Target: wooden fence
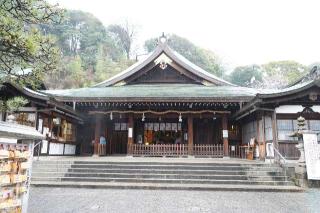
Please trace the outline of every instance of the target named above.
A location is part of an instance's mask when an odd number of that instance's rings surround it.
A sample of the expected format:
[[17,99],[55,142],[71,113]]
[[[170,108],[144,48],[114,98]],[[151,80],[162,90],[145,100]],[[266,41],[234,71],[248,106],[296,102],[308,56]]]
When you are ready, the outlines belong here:
[[102,144],[96,143],[94,144],[94,148],[91,148],[91,153],[92,155],[95,149],[97,153],[96,154],[100,156],[105,156],[107,154],[107,150],[108,148],[106,144]]
[[192,150],[188,150],[188,145],[182,144],[160,144],[152,145],[136,144],[132,144],[128,146],[128,154],[132,154],[134,156],[173,156],[171,157],[187,156],[188,154],[196,156],[209,157],[223,157],[223,145],[218,144],[216,145],[205,145],[197,144],[193,145],[193,149]]
[[211,157],[216,157],[218,158],[223,157],[224,153],[223,145],[221,144],[208,145],[198,144],[194,144],[193,149],[193,155],[196,156],[201,156],[206,157],[204,156]]
[[245,155],[247,154],[246,151],[247,147],[236,145],[230,145],[229,148],[229,156],[232,158],[240,158],[244,159],[248,156]]
[[128,146],[128,153],[133,155],[134,156],[187,156],[188,154],[188,146],[183,144],[179,145],[171,144],[160,144],[152,145],[136,144],[132,144]]

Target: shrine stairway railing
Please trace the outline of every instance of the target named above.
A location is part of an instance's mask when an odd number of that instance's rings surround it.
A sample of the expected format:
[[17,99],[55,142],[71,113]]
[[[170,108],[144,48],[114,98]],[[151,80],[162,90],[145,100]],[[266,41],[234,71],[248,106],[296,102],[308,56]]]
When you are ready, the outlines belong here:
[[176,157],[192,155],[202,157],[216,157],[218,158],[223,157],[224,150],[222,144],[206,145],[198,144],[194,144],[192,148],[190,150],[187,144],[154,144],[150,145],[140,144],[131,144],[129,145],[128,146],[128,153],[129,155],[138,156],[165,156]]

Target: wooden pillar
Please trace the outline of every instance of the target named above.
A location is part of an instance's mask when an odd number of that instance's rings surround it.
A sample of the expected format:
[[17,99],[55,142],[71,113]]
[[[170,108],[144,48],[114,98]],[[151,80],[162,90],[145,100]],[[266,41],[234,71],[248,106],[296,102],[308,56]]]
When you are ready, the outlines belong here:
[[134,123],[133,114],[129,114],[128,117],[128,139],[127,154],[132,154],[131,146],[134,142],[133,138],[134,136]]
[[98,145],[100,141],[100,137],[102,132],[101,133],[102,119],[102,115],[99,115],[99,114],[95,116],[95,136],[94,153],[92,154],[97,155],[98,155]]
[[[225,138],[223,135],[223,142],[224,152],[224,156],[228,157],[229,155],[229,147],[228,134],[227,134]],[[222,117],[222,128],[223,132],[227,131],[228,132],[228,121],[227,116],[225,113]]]
[[188,142],[188,155],[193,155],[193,144],[194,146],[193,139],[193,118],[190,114],[188,117],[188,136],[187,134],[188,138],[187,136]]
[[261,136],[262,140],[261,143],[258,144],[261,144],[262,147],[260,149],[260,159],[263,160],[265,159],[266,153],[266,147],[265,132],[265,117],[264,112],[263,112],[261,124],[262,125],[261,129],[262,129],[261,135],[262,133],[262,138]]
[[[278,145],[278,141],[277,126],[277,121],[276,114],[275,110],[272,114],[272,129],[273,139],[273,143],[274,149],[275,147],[278,151],[279,150]],[[274,155],[277,156],[279,155]],[[275,160],[277,160],[276,158]]]
[[[262,121],[261,123],[262,119],[260,122],[260,116],[261,116],[259,112],[256,116],[256,135],[254,145],[253,149],[254,147],[253,153],[255,153],[256,149],[256,145],[257,147],[258,145],[259,159],[261,154],[260,149],[260,142],[261,136],[260,125],[262,125]],[[252,156],[255,157],[255,155]]]

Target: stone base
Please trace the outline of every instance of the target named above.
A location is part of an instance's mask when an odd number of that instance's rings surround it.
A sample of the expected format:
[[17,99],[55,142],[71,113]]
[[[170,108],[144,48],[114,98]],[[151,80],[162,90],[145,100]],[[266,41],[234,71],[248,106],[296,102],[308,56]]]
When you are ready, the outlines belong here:
[[311,188],[320,188],[320,180],[308,180],[308,186]]
[[307,172],[305,164],[300,164],[295,167],[295,173],[296,185],[300,186],[301,187],[308,187]]

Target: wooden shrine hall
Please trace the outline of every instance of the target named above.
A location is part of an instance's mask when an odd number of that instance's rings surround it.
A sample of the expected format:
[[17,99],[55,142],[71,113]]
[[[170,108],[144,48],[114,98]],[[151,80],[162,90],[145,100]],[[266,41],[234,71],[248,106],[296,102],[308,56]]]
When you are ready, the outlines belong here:
[[[68,110],[72,109],[82,119],[82,123],[76,125],[76,143],[80,155],[93,154],[120,154],[136,156],[184,156],[219,157],[239,157],[244,158],[247,151],[255,145],[259,158],[273,157],[267,151],[268,143],[272,145],[288,158],[296,159],[300,156],[295,147],[297,141],[285,136],[294,130],[295,126],[294,120],[308,107],[309,111],[310,127],[315,130],[320,129],[320,121],[318,105],[319,87],[317,69],[312,70],[309,75],[289,87],[282,90],[258,90],[251,88],[237,86],[211,74],[192,63],[168,46],[167,41],[164,37],[159,40],[158,46],[152,53],[122,72],[92,87],[60,90],[43,90],[37,92],[65,106]],[[107,145],[99,144],[101,135],[106,138]],[[311,99],[308,94],[311,90],[313,94]],[[285,110],[289,107],[291,111]]]
[[[53,95],[58,102],[63,102],[77,111],[86,115],[86,119],[79,132],[82,136],[89,149],[90,144],[93,138],[98,145],[100,136],[105,136],[108,143],[107,153],[114,154],[122,154],[150,156],[166,156],[206,155],[216,157],[229,156],[229,144],[241,144],[241,135],[239,126],[231,120],[231,115],[241,108],[243,104],[253,98],[255,94],[254,90],[236,86],[207,72],[195,65],[170,48],[165,41],[159,43],[156,49],[143,60],[137,63],[115,76],[90,88],[45,91],[46,94]],[[95,153],[99,152],[96,147]]]

